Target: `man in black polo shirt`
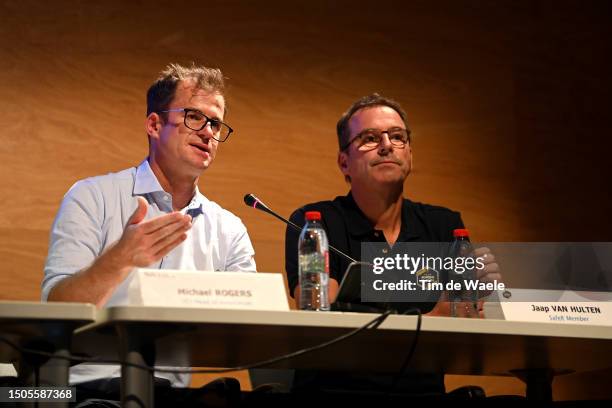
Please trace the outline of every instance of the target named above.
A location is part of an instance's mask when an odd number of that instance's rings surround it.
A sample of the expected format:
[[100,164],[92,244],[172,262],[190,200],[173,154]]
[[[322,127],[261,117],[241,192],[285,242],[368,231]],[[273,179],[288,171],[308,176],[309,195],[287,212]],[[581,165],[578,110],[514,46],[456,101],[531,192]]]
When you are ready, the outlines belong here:
[[[305,211],[320,211],[330,244],[357,260],[361,259],[361,242],[386,242],[390,252],[395,242],[450,242],[453,238],[453,230],[464,226],[459,213],[445,208],[414,202],[403,197],[404,182],[412,167],[412,154],[410,134],[405,112],[397,102],[376,94],[360,98],[342,116],[336,125],[339,145],[338,167],[352,188],[348,195],[337,197],[333,200],[309,204],[295,211],[290,218],[296,224],[303,225]],[[298,373],[295,380],[311,386],[319,385],[344,388],[375,389],[389,382],[381,377],[347,378],[343,379],[323,373],[310,373],[309,381],[302,381],[305,376]],[[286,244],[285,255],[287,276],[291,295],[299,300],[299,287],[297,253],[298,232],[288,228],[286,232]],[[411,392],[444,392],[443,376],[419,376],[417,381],[409,378],[401,388]],[[349,261],[331,252],[329,258],[330,281],[329,290],[330,302],[334,300]],[[477,272],[481,281],[500,280],[499,269],[492,254],[486,249],[481,249],[477,256],[484,256],[485,267]],[[436,315],[448,315],[448,302],[439,302],[435,309],[433,302],[422,312]]]

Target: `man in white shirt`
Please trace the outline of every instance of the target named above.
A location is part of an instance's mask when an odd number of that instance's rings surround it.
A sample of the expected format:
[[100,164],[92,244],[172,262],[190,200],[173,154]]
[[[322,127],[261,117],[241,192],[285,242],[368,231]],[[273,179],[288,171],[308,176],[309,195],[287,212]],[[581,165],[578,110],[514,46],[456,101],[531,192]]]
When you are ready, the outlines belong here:
[[[198,66],[184,67],[173,63],[163,71],[147,92],[147,115],[145,126],[149,141],[149,156],[138,166],[118,172],[79,181],[66,193],[51,230],[49,250],[42,287],[42,300],[88,302],[103,308],[107,303],[120,301],[117,289],[135,267],[216,271],[255,271],[254,251],[245,227],[239,218],[202,195],[197,188],[200,175],[210,166],[216,155],[219,142],[226,141],[233,129],[223,121],[225,115],[224,78],[220,70]],[[71,383],[80,383],[96,379],[120,376],[119,366],[80,365],[71,370]],[[173,386],[188,386],[189,376],[167,375]]]

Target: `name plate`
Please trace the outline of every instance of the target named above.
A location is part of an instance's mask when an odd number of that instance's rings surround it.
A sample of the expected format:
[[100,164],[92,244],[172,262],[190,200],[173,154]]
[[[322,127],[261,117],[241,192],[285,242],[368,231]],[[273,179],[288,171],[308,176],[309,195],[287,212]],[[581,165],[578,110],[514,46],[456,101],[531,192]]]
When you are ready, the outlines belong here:
[[[500,301],[501,308],[505,320],[533,322],[547,322],[612,326],[612,293],[602,292],[547,291],[514,290],[509,290],[512,294],[512,301]],[[504,298],[503,293],[500,299]]]
[[[278,273],[228,272],[214,272],[171,270],[143,269],[135,269],[123,284],[121,289],[127,292],[127,305],[149,306],[192,307],[223,309],[238,309],[261,310],[288,311],[289,307],[285,291],[282,275]],[[120,296],[125,300],[126,296]]]

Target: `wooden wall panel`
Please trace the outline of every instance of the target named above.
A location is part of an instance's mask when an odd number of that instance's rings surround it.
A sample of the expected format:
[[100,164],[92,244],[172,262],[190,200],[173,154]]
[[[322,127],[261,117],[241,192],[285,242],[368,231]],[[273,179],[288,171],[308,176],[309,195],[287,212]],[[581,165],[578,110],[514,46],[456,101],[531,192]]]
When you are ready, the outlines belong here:
[[215,163],[200,179],[203,193],[244,219],[254,244],[260,271],[283,272],[283,227],[276,220],[242,205],[242,195],[252,191],[285,216],[304,203],[345,194],[348,189],[336,167],[335,121],[356,97],[376,91],[399,100],[407,111],[414,131],[415,170],[406,183],[406,194],[414,199],[460,210],[475,240],[508,241],[533,240],[611,240],[608,216],[612,201],[604,175],[608,170],[607,138],[610,134],[610,6],[608,2],[548,1],[409,1],[206,2],[145,0],[92,2],[75,0],[51,2],[1,0],[0,5],[0,109],[2,120],[2,142],[0,146],[0,234],[0,299],[38,299],[50,224],[64,193],[77,179],[137,165],[146,155],[147,143],[143,128],[146,88],[168,62],[196,62],[221,67],[229,80],[229,123],[238,130],[228,143],[221,146]]

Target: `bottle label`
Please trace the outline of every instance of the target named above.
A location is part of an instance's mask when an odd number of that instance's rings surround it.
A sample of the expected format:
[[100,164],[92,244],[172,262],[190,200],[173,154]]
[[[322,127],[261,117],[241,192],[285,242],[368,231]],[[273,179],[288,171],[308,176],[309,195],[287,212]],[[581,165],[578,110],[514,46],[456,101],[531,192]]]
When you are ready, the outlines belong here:
[[329,310],[328,283],[328,278],[327,268],[328,260],[327,253],[324,255],[320,253],[311,253],[304,255],[299,255],[299,264],[300,286],[301,290],[300,294],[299,305],[300,309],[305,310]]
[[312,254],[299,255],[299,267],[300,273],[321,273],[326,272],[327,268],[327,258],[318,253],[310,253]]

